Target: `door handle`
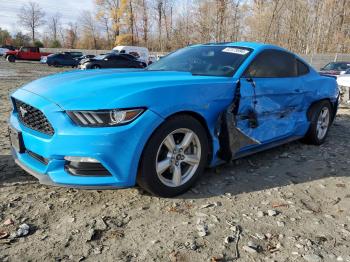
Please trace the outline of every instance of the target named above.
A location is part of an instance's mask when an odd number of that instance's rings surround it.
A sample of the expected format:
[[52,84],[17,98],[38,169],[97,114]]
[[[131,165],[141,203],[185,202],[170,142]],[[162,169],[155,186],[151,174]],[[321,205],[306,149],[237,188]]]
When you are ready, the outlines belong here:
[[300,93],[300,89],[295,89],[294,91],[298,93]]

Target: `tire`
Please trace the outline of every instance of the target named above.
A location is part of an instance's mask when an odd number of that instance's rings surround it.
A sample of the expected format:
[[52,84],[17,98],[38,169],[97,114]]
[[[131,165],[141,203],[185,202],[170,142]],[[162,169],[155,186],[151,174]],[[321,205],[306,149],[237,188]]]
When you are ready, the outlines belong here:
[[321,101],[310,108],[311,117],[311,121],[309,129],[302,141],[307,144],[320,145],[324,143],[328,134],[329,129],[331,125],[333,112],[331,105],[328,101]]
[[[209,146],[206,131],[199,121],[192,117],[187,115],[179,115],[169,119],[158,128],[153,134],[147,143],[145,147],[142,155],[137,178],[137,182],[140,186],[151,194],[163,197],[173,197],[185,192],[192,186],[203,171],[207,164],[208,156],[208,150]],[[168,142],[171,136],[173,139],[173,143]],[[175,149],[171,152],[168,148]],[[171,144],[176,146],[171,148]],[[183,139],[187,136],[188,139]],[[182,143],[183,149],[181,147]]]
[[100,69],[102,68],[98,65],[94,65],[90,68],[95,69]]
[[12,63],[15,62],[16,58],[14,57],[16,56],[10,55],[6,57],[7,61]]

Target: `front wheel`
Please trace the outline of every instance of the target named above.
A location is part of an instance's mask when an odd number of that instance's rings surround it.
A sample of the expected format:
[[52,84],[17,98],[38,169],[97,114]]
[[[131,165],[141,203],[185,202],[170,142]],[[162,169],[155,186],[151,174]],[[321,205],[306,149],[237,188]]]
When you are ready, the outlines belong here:
[[207,163],[208,155],[208,141],[205,129],[196,119],[190,116],[183,115],[171,118],[158,128],[152,136],[145,147],[141,160],[139,172],[137,179],[138,184],[147,191],[155,195],[166,197],[172,197],[185,192],[192,186],[203,171]]
[[6,56],[8,57],[6,58],[8,62],[12,62],[11,63],[15,62],[16,59],[14,55],[8,55],[10,56]]
[[309,129],[306,135],[303,140],[305,142],[309,144],[320,145],[324,143],[326,139],[328,132],[332,122],[332,108],[329,102],[327,101],[322,101],[314,106],[311,110],[311,121]]
[[95,69],[100,69],[102,68],[98,65],[94,65],[90,68]]

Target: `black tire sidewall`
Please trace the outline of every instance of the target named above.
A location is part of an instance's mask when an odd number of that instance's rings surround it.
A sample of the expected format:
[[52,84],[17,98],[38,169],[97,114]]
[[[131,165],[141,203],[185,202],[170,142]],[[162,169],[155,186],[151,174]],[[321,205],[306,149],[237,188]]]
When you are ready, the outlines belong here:
[[[139,185],[149,192],[156,195],[164,197],[172,197],[185,192],[192,186],[203,171],[207,164],[208,154],[208,139],[204,127],[194,118],[190,116],[178,116],[168,120],[159,127],[153,134],[146,145],[141,160],[139,173],[137,181]],[[186,128],[192,130],[198,137],[201,144],[201,158],[199,166],[192,178],[183,185],[175,188],[167,186],[161,182],[161,181],[158,177],[155,166],[157,153],[160,146],[164,139],[172,132],[180,128]]]
[[12,63],[15,62],[15,57],[13,55],[9,55],[8,57],[7,55],[7,61]]

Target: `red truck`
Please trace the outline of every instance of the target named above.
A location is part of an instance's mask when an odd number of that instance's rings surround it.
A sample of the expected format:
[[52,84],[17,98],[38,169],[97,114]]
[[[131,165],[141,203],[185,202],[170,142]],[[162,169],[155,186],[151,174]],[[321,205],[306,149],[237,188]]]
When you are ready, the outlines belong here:
[[41,58],[41,56],[47,56],[51,54],[52,53],[40,52],[40,49],[37,47],[21,47],[19,50],[11,51],[6,52],[5,57],[8,62],[14,62],[17,60],[30,60],[39,61]]

